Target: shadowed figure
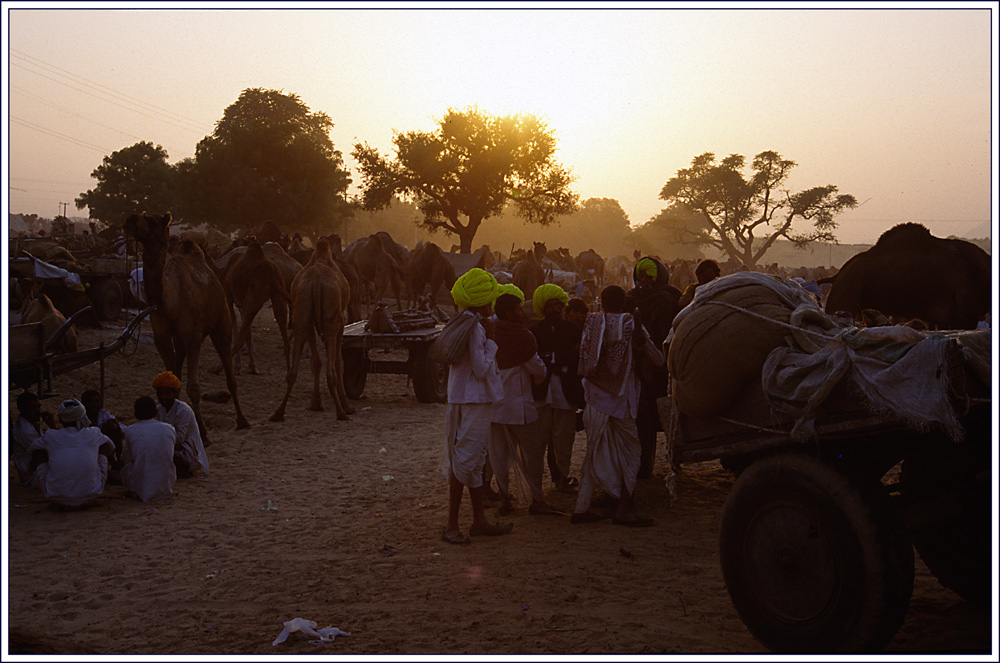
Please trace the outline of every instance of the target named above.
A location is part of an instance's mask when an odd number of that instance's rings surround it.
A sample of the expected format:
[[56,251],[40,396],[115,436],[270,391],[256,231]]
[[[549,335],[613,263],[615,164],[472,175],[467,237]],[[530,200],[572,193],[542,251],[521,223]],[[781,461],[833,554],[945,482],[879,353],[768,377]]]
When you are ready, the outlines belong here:
[[228,310],[228,303],[222,284],[207,262],[200,248],[189,240],[183,240],[175,254],[167,254],[171,216],[169,212],[165,215],[151,214],[132,214],[125,222],[125,233],[134,237],[142,246],[144,284],[147,301],[157,308],[149,315],[155,346],[167,369],[180,377],[184,360],[188,361],[187,395],[196,417],[203,442],[208,445],[208,438],[200,410],[201,391],[198,380],[201,346],[206,335],[210,337],[223,365],[228,389],[232,395],[236,413],[236,429],[243,429],[249,426],[241,410],[232,369],[232,322]]

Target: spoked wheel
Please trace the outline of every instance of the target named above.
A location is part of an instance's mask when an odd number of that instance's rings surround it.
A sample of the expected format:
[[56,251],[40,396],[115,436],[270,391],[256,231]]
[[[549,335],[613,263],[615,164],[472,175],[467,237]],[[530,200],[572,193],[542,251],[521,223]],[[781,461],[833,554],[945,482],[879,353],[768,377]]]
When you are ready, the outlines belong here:
[[369,361],[363,349],[355,348],[343,348],[342,352],[343,360],[343,379],[346,396],[353,401],[360,398],[366,385]]
[[414,392],[419,403],[447,403],[448,366],[434,360],[429,350],[429,346],[411,348],[412,377]]
[[914,575],[912,546],[879,485],[859,487],[821,460],[803,455],[786,454],[755,461],[740,474],[726,502],[721,525],[720,541],[722,570],[733,604],[751,633],[773,652],[870,652],[883,648],[897,632],[909,607]]
[[94,285],[89,297],[94,305],[95,312],[99,320],[112,321],[119,317],[124,301],[123,293],[120,285],[112,278],[103,278]]

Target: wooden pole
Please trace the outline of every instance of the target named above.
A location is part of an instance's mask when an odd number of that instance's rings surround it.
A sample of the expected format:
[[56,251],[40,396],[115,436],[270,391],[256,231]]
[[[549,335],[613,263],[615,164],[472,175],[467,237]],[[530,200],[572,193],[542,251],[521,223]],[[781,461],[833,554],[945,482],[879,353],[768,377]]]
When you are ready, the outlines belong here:
[[100,362],[100,393],[102,402],[104,401],[105,389],[105,364],[104,343],[103,341],[99,344]]

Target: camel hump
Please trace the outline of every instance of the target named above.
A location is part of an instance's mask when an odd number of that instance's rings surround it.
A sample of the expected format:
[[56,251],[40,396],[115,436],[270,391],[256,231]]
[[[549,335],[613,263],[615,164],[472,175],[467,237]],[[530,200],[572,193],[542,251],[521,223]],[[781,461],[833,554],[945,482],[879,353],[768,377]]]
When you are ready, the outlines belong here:
[[914,243],[921,243],[934,238],[928,228],[919,223],[910,222],[896,225],[882,234],[876,242],[876,246],[884,247],[889,246],[911,245]]

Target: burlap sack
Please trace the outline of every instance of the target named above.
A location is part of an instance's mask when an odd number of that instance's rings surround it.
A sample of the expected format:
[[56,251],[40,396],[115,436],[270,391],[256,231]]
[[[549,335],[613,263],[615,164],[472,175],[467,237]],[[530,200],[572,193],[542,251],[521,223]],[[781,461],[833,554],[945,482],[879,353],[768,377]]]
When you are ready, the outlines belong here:
[[[711,417],[720,415],[733,401],[749,381],[760,381],[762,367],[769,353],[775,348],[785,344],[786,328],[727,307],[705,303],[692,310],[679,322],[669,347],[667,360],[669,373],[674,378],[676,387],[673,396],[680,412],[691,417]],[[773,290],[759,285],[748,285],[719,293],[712,301],[725,302],[787,324],[792,311]]]

